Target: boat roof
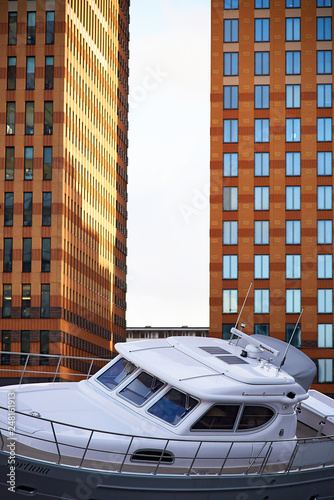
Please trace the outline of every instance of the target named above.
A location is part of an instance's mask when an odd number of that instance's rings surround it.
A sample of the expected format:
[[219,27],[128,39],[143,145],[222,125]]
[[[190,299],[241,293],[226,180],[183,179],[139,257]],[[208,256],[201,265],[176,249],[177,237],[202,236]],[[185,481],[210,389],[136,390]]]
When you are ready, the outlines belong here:
[[192,390],[194,394],[199,391],[203,391],[207,394],[227,394],[230,387],[232,393],[235,388],[244,384],[257,386],[283,386],[295,384],[294,378],[284,371],[279,369],[267,360],[255,359],[249,356],[245,357],[244,349],[235,344],[221,339],[196,337],[170,337],[165,339],[158,339],[116,344],[116,348],[119,353],[137,366],[157,377],[162,379],[171,384],[179,387],[183,385]]

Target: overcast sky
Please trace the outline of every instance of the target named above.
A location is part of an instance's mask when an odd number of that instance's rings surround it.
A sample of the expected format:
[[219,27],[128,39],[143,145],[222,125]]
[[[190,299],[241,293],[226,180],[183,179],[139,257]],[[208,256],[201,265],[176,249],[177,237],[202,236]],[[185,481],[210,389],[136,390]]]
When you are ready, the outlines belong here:
[[208,326],[209,322],[209,97],[210,89],[210,0],[132,0],[130,10],[130,60],[129,127],[128,242],[128,264],[127,327],[154,326],[170,327],[189,326]]

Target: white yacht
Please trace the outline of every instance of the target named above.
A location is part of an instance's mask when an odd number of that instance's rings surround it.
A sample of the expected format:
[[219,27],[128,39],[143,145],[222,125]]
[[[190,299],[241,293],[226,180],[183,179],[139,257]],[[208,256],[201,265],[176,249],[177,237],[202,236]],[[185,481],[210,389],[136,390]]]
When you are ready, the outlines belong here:
[[116,344],[118,356],[93,375],[79,382],[58,382],[9,386],[0,388],[0,499],[11,499],[13,493],[35,499],[135,500],[223,500],[270,499],[317,500],[334,498],[334,400],[310,388],[316,372],[314,363],[301,351],[276,339],[259,335],[250,336],[233,327],[230,341],[212,338],[181,337]]

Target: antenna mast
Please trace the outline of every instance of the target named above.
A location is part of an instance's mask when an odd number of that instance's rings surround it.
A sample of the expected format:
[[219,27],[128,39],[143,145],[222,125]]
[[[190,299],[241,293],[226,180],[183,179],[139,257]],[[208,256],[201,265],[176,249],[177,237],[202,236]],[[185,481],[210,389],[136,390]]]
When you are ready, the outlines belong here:
[[[246,302],[252,286],[253,282],[251,282],[245,298],[241,309],[239,315],[235,324],[235,328],[237,328],[238,323],[244,308]],[[233,335],[233,333],[231,333],[231,336],[229,342],[231,342]]]
[[294,328],[293,332],[291,336],[288,344],[285,351],[284,355],[280,364],[278,372],[280,370],[284,364],[286,360],[287,354],[293,339],[294,335],[296,331],[302,315],[304,309],[302,309],[299,316]]

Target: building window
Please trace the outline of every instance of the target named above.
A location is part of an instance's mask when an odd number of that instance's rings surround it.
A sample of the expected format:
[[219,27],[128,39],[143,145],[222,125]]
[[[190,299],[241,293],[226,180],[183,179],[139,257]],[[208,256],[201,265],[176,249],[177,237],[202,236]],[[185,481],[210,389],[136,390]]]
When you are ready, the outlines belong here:
[[330,84],[318,84],[317,87],[317,107],[320,108],[332,107],[332,85]]
[[269,255],[254,255],[254,279],[269,279]]
[[223,244],[226,245],[237,245],[238,241],[238,222],[236,221],[223,221]]
[[17,12],[9,12],[8,25],[8,45],[16,45],[17,43]]
[[317,140],[320,142],[328,142],[332,141],[332,118],[317,118]]
[[332,5],[332,0],[317,0],[317,7],[331,7]]
[[286,221],[286,244],[289,245],[296,245],[301,243],[301,221],[299,220],[290,220]]
[[269,42],[270,37],[269,32],[269,18],[263,18],[265,19],[257,18],[254,20],[255,38],[255,42]]
[[51,180],[52,178],[52,147],[50,146],[46,146],[43,150],[43,180]]
[[286,279],[301,279],[301,255],[297,254],[289,255],[287,253],[286,258]]
[[269,289],[255,289],[254,292],[254,314],[269,314]]
[[254,142],[269,142],[269,119],[255,119],[254,122]]
[[317,275],[318,279],[332,279],[333,277],[333,255],[329,254],[322,254],[317,256]]
[[255,221],[254,224],[254,244],[257,245],[265,245],[269,244],[269,221]]
[[5,180],[14,180],[14,168],[15,152],[15,148],[13,147],[6,147],[5,169]]
[[254,324],[254,334],[269,336],[269,324]]
[[255,0],[254,5],[255,9],[269,9],[269,0]]
[[238,120],[236,119],[227,119],[223,120],[223,131],[224,143],[237,143],[238,141]]
[[317,186],[317,209],[320,210],[332,210],[332,186]]
[[8,57],[7,76],[7,90],[15,90],[16,88],[16,57]]
[[30,147],[25,147],[24,167],[24,179],[27,180],[33,180],[33,147],[28,146]]
[[[24,331],[21,331],[21,353],[30,353],[30,331],[26,330],[22,330]],[[28,356],[23,354],[22,354],[20,358],[20,364],[24,365],[26,362]]]
[[25,107],[25,134],[28,135],[33,135],[34,133],[34,102],[26,102]]
[[317,17],[317,40],[320,41],[328,41],[332,40],[332,18],[330,17]]
[[301,187],[299,186],[286,186],[286,210],[300,210],[301,208]]
[[4,242],[3,263],[3,272],[12,272],[12,263],[13,243],[13,239],[11,238],[4,238]]
[[301,138],[301,122],[300,118],[287,118],[286,121],[286,142],[300,142]]
[[270,66],[269,63],[269,52],[255,52],[254,55],[254,74],[257,76],[265,75],[269,75]]
[[333,324],[318,324],[318,348],[333,348]]
[[269,153],[255,153],[254,156],[254,175],[257,176],[269,176]]
[[238,42],[238,32],[239,20],[237,19],[225,19],[224,22],[224,41],[225,43],[229,43]]
[[301,74],[301,55],[300,51],[286,51],[286,75],[292,75]]
[[226,211],[230,211],[237,210],[238,208],[238,188],[236,187],[224,187],[223,190],[223,210]]
[[300,176],[301,174],[301,153],[299,152],[287,152],[286,155],[286,176]]
[[301,309],[301,290],[299,289],[287,289],[286,292],[286,313],[289,314],[300,313]]
[[35,57],[27,57],[26,60],[26,89],[29,90],[34,90],[35,88]]
[[286,8],[300,8],[300,0],[286,0]]
[[51,254],[51,238],[43,238],[42,241],[42,255],[41,268],[41,272],[50,272]]
[[317,74],[332,74],[332,51],[328,50],[318,50],[317,53]]
[[23,209],[23,226],[31,226],[32,224],[32,213],[33,193],[31,192],[25,192],[24,194]]
[[41,318],[49,318],[50,316],[50,284],[42,284],[41,287],[41,312],[40,314]]
[[229,340],[231,337],[231,328],[235,327],[235,324],[223,324],[222,327],[222,338],[225,340]]
[[255,85],[254,88],[254,105],[255,109],[269,109],[269,85]]
[[224,153],[223,156],[223,173],[224,177],[234,177],[238,176],[238,153]]
[[53,133],[53,102],[51,101],[46,101],[44,104],[44,134],[47,135],[52,135]]
[[31,268],[32,248],[32,239],[30,238],[23,238],[23,244],[22,265],[22,272],[31,272]]
[[4,226],[13,226],[13,206],[14,196],[13,192],[7,192],[9,193],[5,193],[5,198],[4,219]]
[[45,58],[45,89],[53,89],[54,87],[54,57],[52,56],[48,56],[46,57]]
[[30,318],[31,308],[31,285],[29,284],[22,284],[22,296],[21,317],[24,318]]
[[224,0],[224,9],[230,9],[228,10],[234,9],[238,9],[239,7],[239,0]]
[[238,65],[239,55],[237,52],[233,52],[229,53],[225,52],[223,58],[224,56],[224,76],[237,76],[238,74]]
[[318,299],[317,304],[318,302],[318,305],[317,310],[318,314],[332,314],[333,312],[333,290],[331,289],[318,289],[317,293]]
[[285,340],[288,344],[289,343],[292,336],[291,345],[298,348],[301,346],[301,327],[298,323],[297,328],[295,324],[286,324],[285,333]]
[[332,244],[333,240],[333,233],[332,220],[318,220],[317,223],[317,243],[320,244]]
[[11,317],[12,299],[12,285],[10,284],[4,284],[3,287],[3,296],[2,313],[2,317],[5,318],[9,318]]
[[286,41],[300,41],[300,18],[286,18]]
[[16,103],[14,102],[7,102],[6,115],[6,134],[9,135],[14,135],[15,133],[15,113]]
[[223,255],[223,279],[237,279],[238,277],[238,256],[236,255]]
[[10,361],[11,341],[11,332],[6,330],[7,331],[3,330],[2,333],[2,351],[4,351],[1,355],[1,364],[4,365],[10,365]]
[[11,316],[12,295],[12,285],[10,284],[4,284],[3,287],[3,302],[2,317],[5,318],[10,318]]
[[254,187],[254,210],[269,210],[269,187],[261,187],[258,186]]
[[332,152],[327,151],[329,152],[318,152],[317,155],[317,175],[320,176],[332,175]]
[[36,39],[36,12],[28,12],[27,15],[27,45],[35,45]]
[[[49,331],[47,330],[43,330],[41,331],[40,332],[40,354],[48,355],[49,353]],[[49,358],[47,357],[40,357],[40,364],[43,365],[48,365],[49,363]]]
[[318,382],[321,383],[332,383],[333,381],[333,359],[329,358],[327,359],[318,359]]
[[301,86],[299,85],[286,85],[286,108],[300,108],[301,98]]
[[237,289],[234,289],[230,290],[223,290],[223,313],[226,314],[233,314],[238,312],[238,291]]
[[224,109],[238,109],[238,86],[224,86],[223,91]]
[[51,192],[43,192],[42,214],[42,225],[45,226],[50,226],[51,224]]
[[52,11],[47,11],[46,14],[46,30],[45,43],[48,44],[54,44],[55,26],[55,13]]

